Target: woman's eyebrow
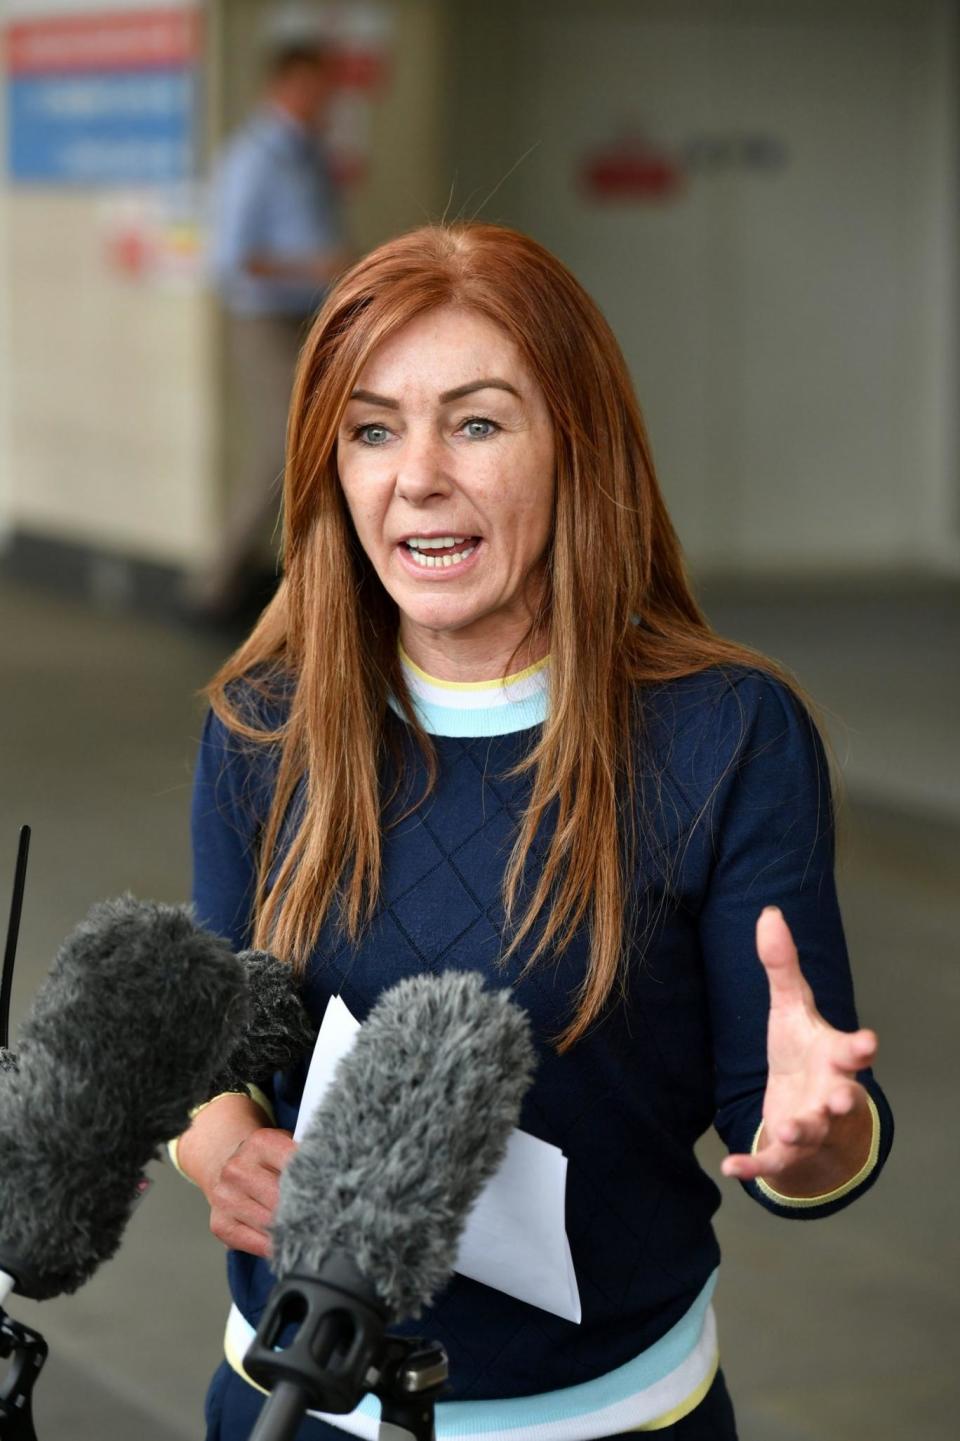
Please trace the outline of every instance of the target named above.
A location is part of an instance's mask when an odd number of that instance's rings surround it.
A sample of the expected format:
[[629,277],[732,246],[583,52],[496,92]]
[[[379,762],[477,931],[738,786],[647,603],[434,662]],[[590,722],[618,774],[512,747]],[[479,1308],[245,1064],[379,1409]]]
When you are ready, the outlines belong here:
[[439,398],[441,403],[448,403],[480,390],[491,388],[503,390],[513,395],[518,399],[522,399],[518,390],[506,380],[494,378],[485,378],[456,387],[441,394]]
[[[440,397],[440,405],[447,405],[452,401],[461,401],[464,395],[473,395],[473,391],[507,391],[512,395],[516,395],[517,401],[522,401],[523,397],[514,385],[510,385],[509,380],[486,379],[488,380],[467,380],[466,385],[455,385],[452,391],[445,391]],[[349,392],[351,401],[365,401],[370,405],[378,405],[387,411],[399,411],[399,401],[394,401],[387,395],[379,395],[374,391],[364,391],[357,389]]]
[[369,403],[373,405],[390,409],[399,409],[399,401],[385,397],[369,391],[357,388],[351,392],[350,399]]
[[[520,393],[509,381],[496,378],[486,378],[473,381],[444,392],[439,397],[440,403],[444,404],[452,402],[480,390],[491,388],[503,390],[522,400]],[[363,402],[389,409],[396,410],[400,408],[399,401],[358,387],[351,392],[350,400]]]

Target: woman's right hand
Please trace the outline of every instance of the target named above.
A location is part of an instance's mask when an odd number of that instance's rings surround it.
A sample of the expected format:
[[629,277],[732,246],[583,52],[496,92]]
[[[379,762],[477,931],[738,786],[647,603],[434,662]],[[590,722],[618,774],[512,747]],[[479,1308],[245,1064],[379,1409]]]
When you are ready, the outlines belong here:
[[247,1135],[225,1160],[209,1191],[205,1193],[211,1209],[209,1230],[227,1247],[269,1259],[271,1250],[268,1232],[278,1202],[280,1176],[296,1147],[289,1133],[272,1127],[261,1127]]
[[226,1246],[269,1260],[271,1253],[269,1231],[279,1197],[280,1175],[297,1147],[289,1132],[265,1124],[267,1117],[249,1096],[227,1095],[218,1098],[196,1116],[189,1130],[179,1139],[178,1162],[184,1173],[200,1187],[210,1207],[210,1230]]

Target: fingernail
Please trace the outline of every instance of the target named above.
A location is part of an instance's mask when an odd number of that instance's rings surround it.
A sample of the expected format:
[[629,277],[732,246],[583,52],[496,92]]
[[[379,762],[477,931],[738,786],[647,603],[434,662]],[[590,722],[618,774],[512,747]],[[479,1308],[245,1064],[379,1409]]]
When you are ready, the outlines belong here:
[[779,916],[783,916],[780,908],[774,905],[769,905],[764,908],[763,914],[771,914]]

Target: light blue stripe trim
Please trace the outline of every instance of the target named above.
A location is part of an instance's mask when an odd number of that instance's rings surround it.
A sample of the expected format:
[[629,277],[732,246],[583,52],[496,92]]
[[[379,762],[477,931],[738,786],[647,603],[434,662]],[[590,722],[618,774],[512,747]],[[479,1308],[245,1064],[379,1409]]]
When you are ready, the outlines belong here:
[[[444,1424],[472,1434],[514,1430],[522,1427],[589,1414],[630,1398],[663,1378],[681,1364],[696,1347],[715,1288],[718,1274],[715,1270],[690,1308],[675,1326],[642,1354],[613,1371],[593,1380],[556,1391],[527,1397],[473,1402],[437,1403],[437,1429],[440,1434]],[[379,1402],[369,1411],[364,1401],[360,1409],[379,1417]]]
[[[454,709],[424,701],[414,695],[412,699],[419,720],[425,731],[432,735],[464,738],[497,736],[528,729],[543,723],[547,716],[548,694],[545,689],[529,698],[493,707]],[[388,699],[392,709],[402,718],[402,712],[392,696]]]
[[[590,1425],[600,1423],[609,1435],[612,1417],[636,1414],[645,1394],[676,1375],[700,1351],[707,1364],[696,1368],[700,1373],[691,1387],[691,1376],[684,1378],[683,1393],[670,1399],[664,1416],[683,1406],[716,1369],[716,1337],[711,1302],[718,1274],[715,1270],[687,1312],[669,1331],[642,1354],[613,1371],[586,1383],[526,1397],[437,1403],[437,1433],[439,1437],[483,1437],[495,1434],[525,1438],[542,1436],[552,1428],[562,1436],[590,1433]],[[226,1352],[229,1364],[243,1376],[241,1356],[255,1332],[234,1304],[227,1327]],[[380,1417],[380,1401],[368,1393],[350,1416],[367,1422],[372,1436]],[[364,1432],[345,1423],[340,1429],[355,1436]],[[320,1415],[337,1426],[338,1420]]]

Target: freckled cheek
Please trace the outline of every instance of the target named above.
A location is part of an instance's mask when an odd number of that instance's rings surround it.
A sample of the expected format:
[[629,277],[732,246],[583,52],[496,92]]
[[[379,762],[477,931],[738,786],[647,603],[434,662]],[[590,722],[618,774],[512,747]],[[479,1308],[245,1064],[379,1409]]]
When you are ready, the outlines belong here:
[[534,482],[519,489],[514,484],[501,482],[497,487],[490,487],[487,493],[488,513],[495,529],[503,536],[515,540],[521,549],[539,548],[549,535],[552,523],[553,507],[552,489],[545,495]]
[[493,543],[493,554],[506,573],[517,580],[525,576],[540,563],[549,545],[549,526],[544,524],[539,513],[528,507],[515,507],[508,512],[501,512],[489,536]]
[[383,514],[377,510],[373,510],[366,513],[364,519],[364,529],[363,533],[372,555],[377,558],[384,557],[389,548],[385,538],[385,523]]
[[387,516],[389,496],[383,487],[378,487],[372,479],[365,477],[358,479],[341,474],[341,485],[348,509],[359,537],[366,548],[382,546],[387,525]]

